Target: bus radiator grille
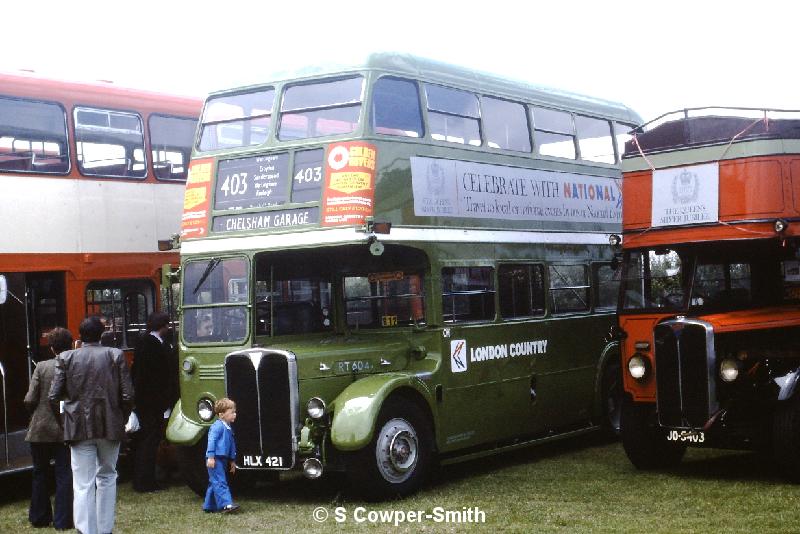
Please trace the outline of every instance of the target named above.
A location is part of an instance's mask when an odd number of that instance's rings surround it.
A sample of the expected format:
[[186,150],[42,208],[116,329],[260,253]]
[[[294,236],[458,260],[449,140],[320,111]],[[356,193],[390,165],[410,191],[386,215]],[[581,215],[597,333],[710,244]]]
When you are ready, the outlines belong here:
[[[237,405],[237,418],[233,425],[237,448],[237,465],[244,467],[255,467],[288,469],[292,466],[294,454],[292,396],[289,362],[283,354],[266,352],[260,353],[260,357],[253,358],[251,352],[229,354],[225,361],[225,371],[226,393]],[[244,462],[244,456],[252,457],[271,458],[269,465],[250,460]]]
[[660,424],[665,427],[674,428],[702,428],[711,415],[710,410],[708,364],[705,329],[702,325],[679,323],[658,324],[655,329],[655,351],[658,415]]

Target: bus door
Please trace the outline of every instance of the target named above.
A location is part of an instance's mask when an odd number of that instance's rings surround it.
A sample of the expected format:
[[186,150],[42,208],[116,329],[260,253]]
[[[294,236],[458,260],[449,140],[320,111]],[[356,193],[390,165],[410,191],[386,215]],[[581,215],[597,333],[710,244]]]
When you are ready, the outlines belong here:
[[164,264],[162,267],[161,276],[160,295],[161,311],[168,313],[170,320],[170,330],[171,344],[174,348],[178,346],[178,339],[179,323],[178,310],[180,294],[180,268],[175,268],[170,264]]
[[65,287],[65,272],[46,272],[44,273],[6,273],[5,277],[8,291],[6,302],[0,306],[0,362],[5,373],[6,403],[5,409],[8,423],[8,432],[26,428],[29,415],[23,403],[35,362],[48,357],[47,333],[56,326],[66,326]]

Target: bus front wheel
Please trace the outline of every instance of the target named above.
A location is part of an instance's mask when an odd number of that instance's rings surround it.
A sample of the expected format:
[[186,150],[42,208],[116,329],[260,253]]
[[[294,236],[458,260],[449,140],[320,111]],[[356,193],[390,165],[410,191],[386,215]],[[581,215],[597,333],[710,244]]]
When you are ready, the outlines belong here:
[[800,397],[796,396],[778,406],[773,419],[773,445],[775,461],[781,466],[786,478],[795,482],[800,482]]
[[189,446],[176,446],[179,469],[184,480],[188,487],[198,495],[204,498],[208,485],[208,474],[205,462],[205,454],[207,446],[207,435],[204,435],[195,445]]
[[415,402],[399,397],[388,399],[379,413],[372,441],[364,449],[347,454],[347,473],[353,486],[365,499],[373,501],[408,495],[416,491],[427,477],[432,463],[433,449],[433,437],[429,419],[424,411]]
[[680,462],[686,451],[686,446],[678,442],[667,441],[665,433],[659,431],[656,421],[655,404],[636,403],[626,396],[622,402],[621,421],[621,435],[623,447],[630,461],[639,470],[662,469],[673,467]]

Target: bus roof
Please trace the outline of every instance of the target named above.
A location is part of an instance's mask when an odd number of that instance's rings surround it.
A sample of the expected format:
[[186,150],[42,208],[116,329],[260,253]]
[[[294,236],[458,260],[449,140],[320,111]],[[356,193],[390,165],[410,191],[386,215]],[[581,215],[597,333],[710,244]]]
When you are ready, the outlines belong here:
[[721,159],[731,159],[772,154],[795,154],[800,153],[800,141],[800,111],[759,108],[739,108],[703,107],[680,110],[667,113],[635,129],[635,137],[626,142],[623,158],[623,171],[644,170],[650,167],[661,168]]
[[637,113],[623,104],[588,96],[511,79],[494,74],[403,53],[387,52],[369,53],[363,60],[349,65],[337,65],[309,66],[290,72],[275,73],[273,80],[244,87],[211,92],[211,96],[293,81],[313,79],[333,75],[370,71],[408,77],[424,81],[444,84],[511,98],[517,98],[544,106],[548,105],[579,112],[586,112],[633,124],[639,124],[643,121]]
[[61,80],[44,77],[37,74],[22,71],[18,73],[0,73],[0,93],[7,96],[15,96],[67,103],[100,106],[106,106],[119,109],[134,109],[147,110],[152,113],[160,113],[170,115],[183,115],[195,117],[200,114],[202,102],[200,97],[172,95],[146,90],[121,87],[109,82],[98,81],[92,82]]

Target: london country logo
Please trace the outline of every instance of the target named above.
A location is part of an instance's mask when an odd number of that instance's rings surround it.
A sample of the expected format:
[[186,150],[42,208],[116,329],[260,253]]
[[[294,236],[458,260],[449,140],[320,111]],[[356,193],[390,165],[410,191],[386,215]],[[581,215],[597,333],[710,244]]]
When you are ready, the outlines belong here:
[[454,373],[463,372],[467,370],[467,364],[468,366],[466,341],[462,339],[460,340],[451,340],[450,344],[451,356],[451,371]]

